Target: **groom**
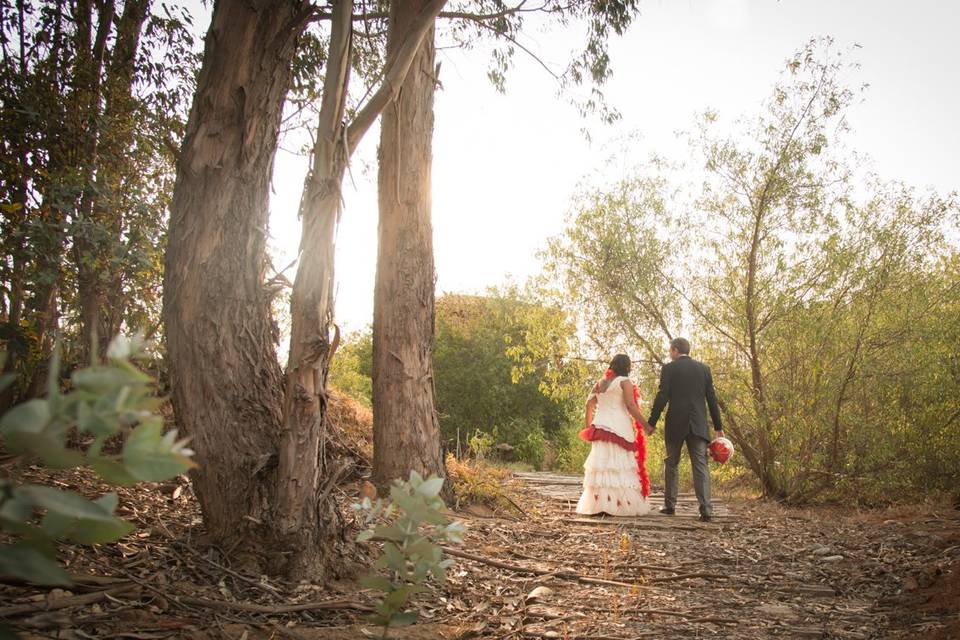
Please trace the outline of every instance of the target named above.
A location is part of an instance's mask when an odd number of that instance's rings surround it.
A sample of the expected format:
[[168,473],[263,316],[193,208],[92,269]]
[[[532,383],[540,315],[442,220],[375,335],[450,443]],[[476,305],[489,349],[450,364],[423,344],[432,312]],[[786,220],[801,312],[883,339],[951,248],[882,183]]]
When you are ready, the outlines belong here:
[[666,420],[665,439],[667,456],[665,460],[665,488],[664,507],[659,511],[666,515],[674,515],[678,490],[678,467],[684,442],[691,460],[695,492],[699,503],[700,521],[709,522],[712,517],[711,494],[707,450],[710,439],[706,422],[706,406],[709,410],[716,437],[723,437],[721,419],[710,370],[706,365],[691,358],[689,341],[683,338],[674,338],[670,344],[670,362],[662,367],[658,391],[652,407],[648,423],[652,432],[665,406],[669,404]]

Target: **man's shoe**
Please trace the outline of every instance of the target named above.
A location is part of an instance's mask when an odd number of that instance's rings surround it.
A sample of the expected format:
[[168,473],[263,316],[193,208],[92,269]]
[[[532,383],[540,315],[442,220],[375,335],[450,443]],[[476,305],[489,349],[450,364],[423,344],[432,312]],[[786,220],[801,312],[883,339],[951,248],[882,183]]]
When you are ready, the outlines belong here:
[[700,514],[699,519],[700,522],[711,522],[712,520],[712,516],[710,515],[704,514]]
[[673,508],[663,507],[659,509],[659,513],[663,515],[671,516],[675,515],[675,509]]

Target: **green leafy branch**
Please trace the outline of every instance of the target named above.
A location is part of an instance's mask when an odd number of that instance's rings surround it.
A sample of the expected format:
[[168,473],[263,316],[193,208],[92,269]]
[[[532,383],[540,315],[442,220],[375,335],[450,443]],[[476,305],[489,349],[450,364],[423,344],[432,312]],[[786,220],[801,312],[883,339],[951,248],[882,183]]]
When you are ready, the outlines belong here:
[[391,488],[389,504],[379,499],[373,503],[368,497],[352,507],[362,515],[369,528],[358,535],[358,541],[380,540],[384,541],[383,554],[375,563],[375,567],[385,571],[387,575],[373,575],[362,578],[360,582],[365,587],[382,591],[384,596],[369,620],[383,627],[383,638],[386,638],[390,627],[413,624],[417,618],[417,612],[406,608],[409,597],[426,590],[425,583],[431,576],[440,585],[445,584],[445,569],[454,562],[449,559],[443,560],[440,544],[446,542],[461,543],[466,529],[460,521],[450,522],[443,512],[445,505],[439,494],[443,485],[443,478],[433,476],[425,480],[415,471],[411,471],[408,481],[396,480]]
[[[143,340],[117,337],[107,351],[108,363],[74,371],[71,377],[71,390],[61,393],[58,376],[59,356],[55,353],[51,363],[46,398],[33,399],[13,407],[0,418],[0,439],[8,451],[27,460],[38,458],[48,467],[61,469],[89,466],[108,483],[129,487],[141,481],[161,481],[178,475],[193,467],[185,440],[178,440],[176,429],[163,434],[163,419],[155,413],[162,401],[153,395],[151,378],[137,369],[130,361],[143,350]],[[116,541],[134,529],[132,524],[114,516],[119,497],[112,491],[91,502],[75,492],[30,484],[19,484],[8,478],[0,478],[0,529],[17,537],[17,542],[0,546],[0,574],[47,585],[71,585],[71,580],[55,559],[57,539],[83,544],[95,544]],[[84,451],[67,447],[67,437],[71,428],[93,436],[93,441]],[[118,433],[127,435],[121,454],[113,455],[102,452],[106,440]],[[12,383],[13,375],[0,376],[0,392]],[[7,355],[0,352],[0,366]]]

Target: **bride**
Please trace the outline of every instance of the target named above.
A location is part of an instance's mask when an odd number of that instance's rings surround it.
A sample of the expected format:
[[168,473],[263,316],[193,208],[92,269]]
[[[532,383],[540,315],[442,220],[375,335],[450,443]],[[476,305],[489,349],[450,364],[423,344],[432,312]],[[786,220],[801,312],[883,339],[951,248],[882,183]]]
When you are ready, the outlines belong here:
[[579,433],[581,438],[592,443],[591,451],[584,465],[583,493],[576,507],[576,512],[584,515],[607,514],[617,516],[636,516],[646,514],[650,508],[648,503],[649,483],[645,467],[645,433],[650,431],[638,407],[639,394],[636,387],[628,377],[632,364],[626,354],[617,354],[611,361],[603,380],[595,385],[586,405],[585,429]]

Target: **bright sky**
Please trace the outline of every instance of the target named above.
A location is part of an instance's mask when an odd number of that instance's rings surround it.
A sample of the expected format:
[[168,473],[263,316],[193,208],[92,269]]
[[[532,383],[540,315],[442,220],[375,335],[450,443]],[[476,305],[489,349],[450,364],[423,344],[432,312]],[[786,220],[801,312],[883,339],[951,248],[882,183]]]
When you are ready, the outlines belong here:
[[[440,50],[442,89],[436,97],[433,182],[433,214],[438,296],[445,292],[478,292],[511,276],[521,282],[539,269],[535,254],[549,236],[559,233],[576,185],[603,167],[603,161],[627,135],[642,134],[623,160],[625,167],[655,152],[682,160],[685,152],[673,133],[693,126],[695,114],[709,107],[727,118],[756,113],[789,56],[814,36],[831,35],[844,50],[856,42],[861,71],[851,81],[871,84],[865,101],[851,112],[851,147],[870,156],[879,175],[946,192],[960,188],[960,23],[960,2],[933,0],[780,0],[650,0],[641,3],[641,14],[629,32],[611,45],[614,74],[604,92],[623,117],[615,126],[590,125],[592,144],[580,132],[585,123],[565,100],[557,98],[553,80],[539,65],[519,52],[504,95],[497,94],[485,77],[488,59],[485,50]],[[362,328],[372,321],[377,221],[375,151],[379,133],[371,129],[353,162],[353,180],[345,183],[346,208],[339,232],[337,254],[337,322],[348,331]],[[299,239],[298,204],[307,160],[285,150],[277,156],[271,224],[277,266],[285,266],[296,254]],[[559,71],[565,66],[576,29],[563,33],[530,33],[522,42]]]

